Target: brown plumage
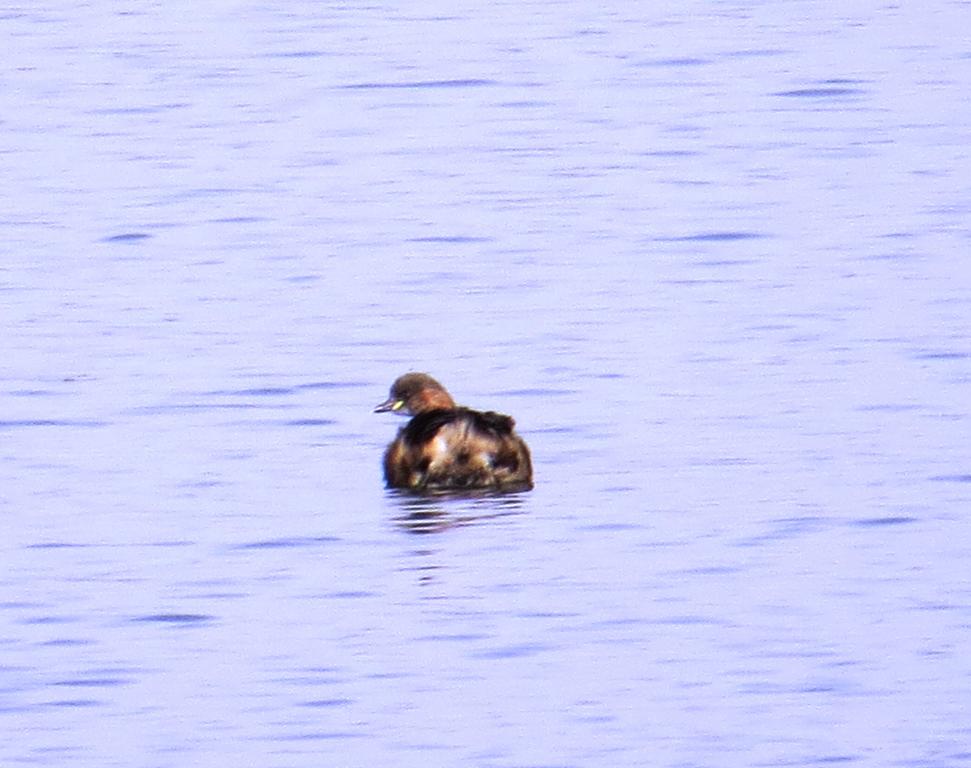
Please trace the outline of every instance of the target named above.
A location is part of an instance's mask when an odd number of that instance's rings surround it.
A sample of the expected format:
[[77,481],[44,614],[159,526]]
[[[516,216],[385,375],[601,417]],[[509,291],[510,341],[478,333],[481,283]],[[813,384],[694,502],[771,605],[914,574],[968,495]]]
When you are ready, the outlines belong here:
[[375,412],[401,412],[413,416],[387,448],[384,457],[384,473],[387,486],[425,492],[483,489],[502,490],[527,490],[532,487],[532,471],[530,454],[527,445],[514,431],[515,422],[512,417],[490,411],[482,412],[458,406],[443,386],[425,373],[408,373],[398,378],[392,386],[388,400],[376,407]]

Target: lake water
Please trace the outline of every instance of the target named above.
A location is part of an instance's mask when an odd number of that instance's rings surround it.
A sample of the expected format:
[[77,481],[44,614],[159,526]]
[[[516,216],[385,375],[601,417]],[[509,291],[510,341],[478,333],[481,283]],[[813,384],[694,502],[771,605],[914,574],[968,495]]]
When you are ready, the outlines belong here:
[[[2,766],[623,766],[971,766],[971,201],[971,3],[563,2],[255,3],[5,6],[0,13],[5,65],[0,99],[0,313],[4,355],[0,365],[0,760]],[[384,490],[379,457],[402,421],[370,412],[405,370],[430,371],[463,403],[513,414],[534,455],[536,490],[506,497],[424,501]]]

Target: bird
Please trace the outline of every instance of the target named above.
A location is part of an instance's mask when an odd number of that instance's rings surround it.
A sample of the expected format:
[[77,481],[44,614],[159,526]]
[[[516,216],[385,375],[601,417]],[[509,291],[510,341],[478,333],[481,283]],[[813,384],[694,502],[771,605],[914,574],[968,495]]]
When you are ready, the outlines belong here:
[[385,450],[383,462],[385,482],[388,487],[429,494],[454,492],[488,490],[503,492],[528,490],[533,487],[531,455],[525,441],[515,433],[515,420],[510,416],[490,411],[479,411],[457,405],[446,389],[428,373],[410,372],[398,377],[391,386],[388,399],[374,409],[374,413],[391,412],[412,416]]

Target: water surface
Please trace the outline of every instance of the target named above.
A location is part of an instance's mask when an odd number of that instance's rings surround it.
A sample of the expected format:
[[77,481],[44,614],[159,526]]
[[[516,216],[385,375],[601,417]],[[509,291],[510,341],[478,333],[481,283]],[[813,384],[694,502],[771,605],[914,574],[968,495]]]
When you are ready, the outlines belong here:
[[[968,159],[971,71],[968,3],[862,4],[836,10],[800,3],[585,4],[568,1],[482,4],[250,4],[12,7],[2,13],[7,66],[1,97],[5,191],[0,204],[0,303],[5,355],[0,364],[0,761],[4,766],[367,765],[544,766],[971,765],[969,632],[971,295]],[[429,370],[463,403],[513,414],[534,455],[536,490],[499,498],[421,501],[383,489],[379,456],[400,422],[369,412],[404,370]]]

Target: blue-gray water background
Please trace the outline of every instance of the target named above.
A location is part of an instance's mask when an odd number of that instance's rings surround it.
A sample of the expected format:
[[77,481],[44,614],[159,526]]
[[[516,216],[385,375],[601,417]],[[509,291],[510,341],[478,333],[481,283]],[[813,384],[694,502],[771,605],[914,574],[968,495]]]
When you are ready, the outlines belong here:
[[[2,7],[0,98],[0,761],[3,766],[590,766],[971,765],[971,265],[971,3],[659,2],[303,3],[57,3]],[[383,490],[379,455],[401,422],[369,413],[398,373],[429,370],[463,403],[513,413],[534,454],[536,490],[516,497],[421,504]]]

